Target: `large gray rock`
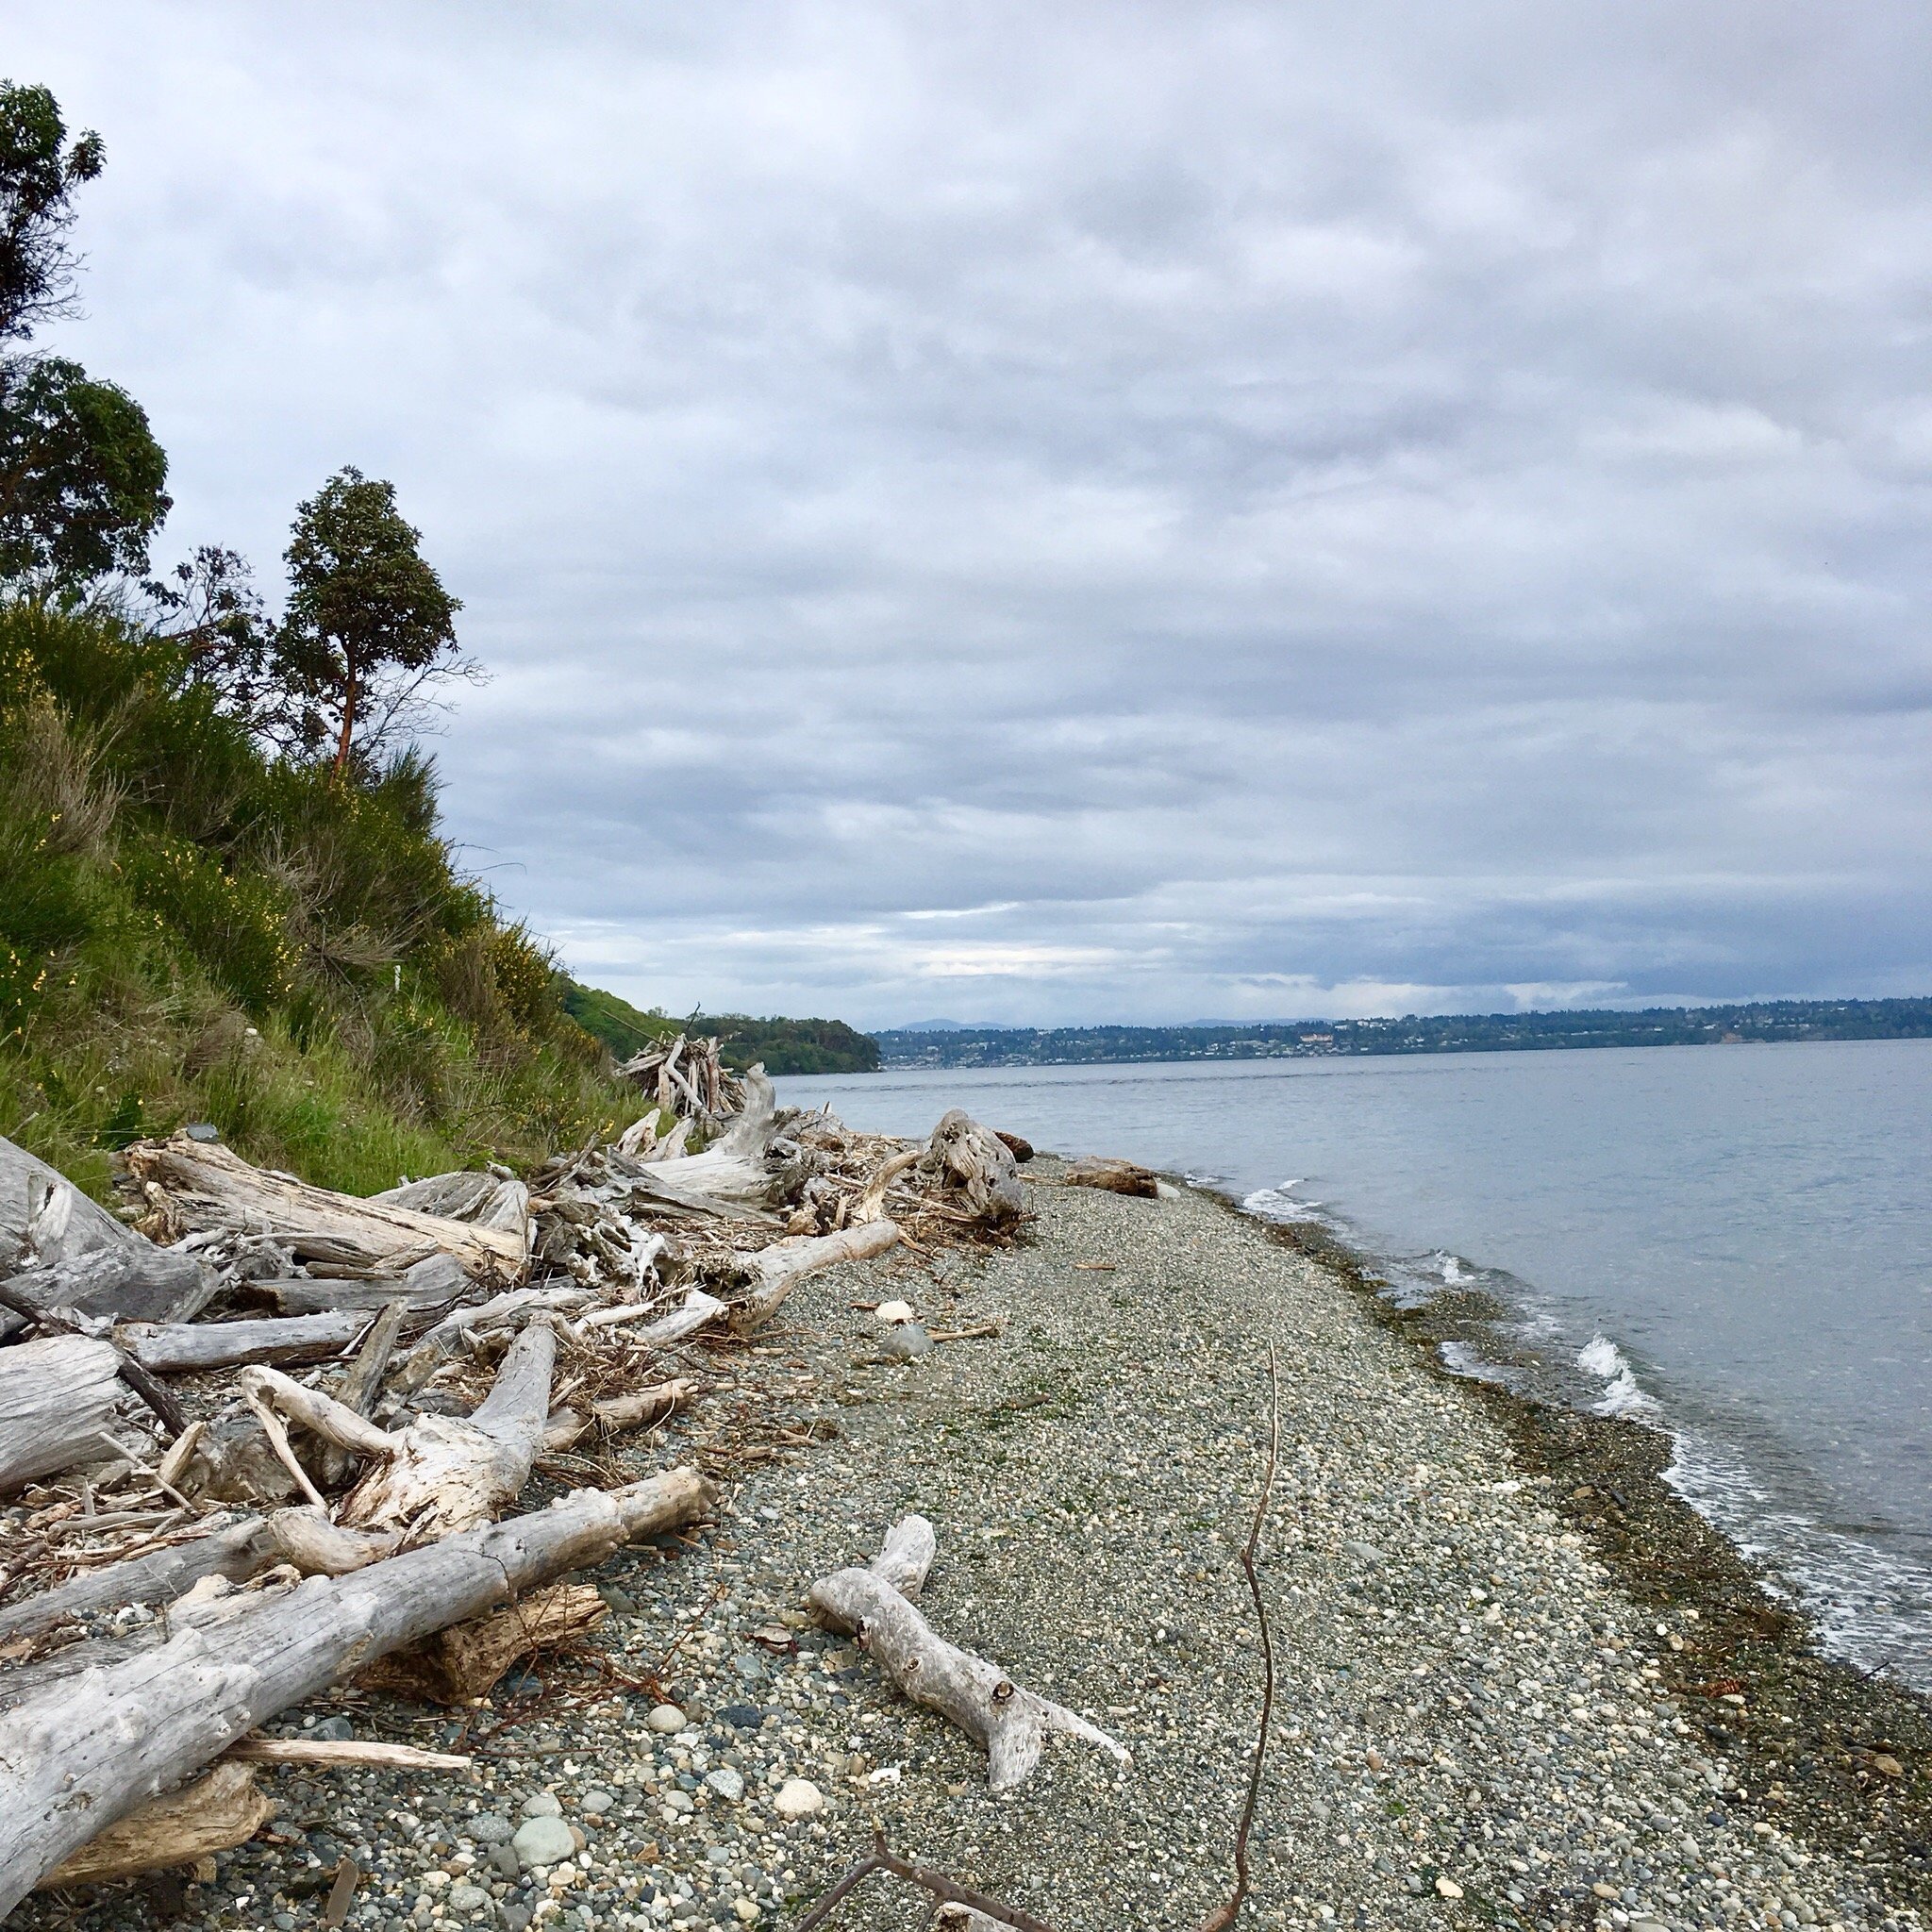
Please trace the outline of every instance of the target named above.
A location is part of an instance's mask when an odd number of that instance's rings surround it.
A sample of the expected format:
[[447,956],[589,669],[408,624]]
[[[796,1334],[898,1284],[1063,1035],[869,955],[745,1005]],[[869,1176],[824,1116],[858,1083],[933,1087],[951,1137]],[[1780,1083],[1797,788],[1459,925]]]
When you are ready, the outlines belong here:
[[520,1869],[525,1871],[555,1864],[573,1855],[575,1849],[575,1840],[571,1828],[559,1816],[530,1817],[514,1834],[511,1842]]

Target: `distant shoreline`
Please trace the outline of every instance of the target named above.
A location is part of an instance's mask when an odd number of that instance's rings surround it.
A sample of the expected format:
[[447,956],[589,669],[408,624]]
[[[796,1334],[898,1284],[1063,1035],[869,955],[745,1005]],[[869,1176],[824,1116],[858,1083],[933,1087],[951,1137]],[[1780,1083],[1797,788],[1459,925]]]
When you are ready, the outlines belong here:
[[881,1071],[1349,1058],[1613,1048],[1932,1039],[1932,997],[1912,999],[1759,1002],[1690,1008],[1599,1009],[1357,1020],[1038,1028],[953,1026],[886,1029],[875,1032]]

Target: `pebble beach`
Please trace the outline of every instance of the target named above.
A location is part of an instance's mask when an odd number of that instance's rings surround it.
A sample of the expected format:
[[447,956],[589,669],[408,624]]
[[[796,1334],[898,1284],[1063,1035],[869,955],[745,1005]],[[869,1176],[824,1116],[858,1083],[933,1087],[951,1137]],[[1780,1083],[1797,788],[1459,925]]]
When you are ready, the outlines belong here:
[[[1196,1926],[1229,1895],[1232,1844],[1256,1748],[1262,1656],[1240,1557],[1269,1453],[1272,1347],[1279,1465],[1259,1554],[1277,1685],[1242,1924],[1276,1926],[1478,1925],[1918,1927],[1925,1880],[1896,1814],[1923,1799],[1924,1769],[1868,1737],[1833,1774],[1873,1809],[1807,1807],[1797,1715],[1721,1676],[1708,1607],[1634,1590],[1579,1516],[1572,1485],[1535,1464],[1485,1394],[1449,1377],[1338,1268],[1206,1194],[1170,1188],[1156,1201],[1063,1187],[1043,1159],[1026,1169],[1032,1225],[1012,1247],[891,1257],[808,1280],[751,1353],[691,1351],[690,1366],[726,1387],[641,1452],[640,1470],[708,1453],[721,1473],[720,1512],[702,1533],[624,1555],[594,1575],[610,1611],[584,1657],[538,1657],[460,1720],[357,1694],[288,1715],[275,1726],[476,1751],[472,1774],[271,1773],[278,1813],[265,1834],[197,1871],[32,1900],[9,1923],[25,1929],[322,1925],[340,1859],[358,1868],[339,1922],[373,1932],[441,1924],[590,1931],[789,1925],[883,1832],[889,1844],[1070,1932]],[[868,1557],[908,1511],[932,1521],[940,1548],[922,1607],[939,1632],[1111,1733],[1133,1761],[1058,1737],[1028,1782],[994,1798],[976,1745],[895,1692],[858,1647],[815,1625],[803,1602],[813,1578]],[[832,1923],[880,1928],[928,1924],[930,1900],[874,1876]],[[882,1324],[875,1305],[907,1302],[922,1332]]]

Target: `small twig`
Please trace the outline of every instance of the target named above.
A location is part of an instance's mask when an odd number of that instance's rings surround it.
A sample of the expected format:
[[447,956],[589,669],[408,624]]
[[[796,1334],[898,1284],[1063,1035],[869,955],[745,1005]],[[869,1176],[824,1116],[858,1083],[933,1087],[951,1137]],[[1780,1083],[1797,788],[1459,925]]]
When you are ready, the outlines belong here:
[[1262,1778],[1271,1723],[1274,1683],[1274,1661],[1270,1625],[1255,1562],[1276,1470],[1279,1445],[1278,1374],[1273,1342],[1269,1350],[1270,1392],[1270,1445],[1265,1474],[1249,1538],[1240,1557],[1257,1617],[1263,1659],[1263,1689],[1257,1746],[1244,1807],[1235,1840],[1234,1856],[1236,1884],[1229,1901],[1203,1923],[1202,1932],[1226,1932],[1235,1924],[1250,1886],[1249,1842]]
[[832,1912],[874,1872],[884,1872],[923,1889],[941,1904],[958,1904],[1019,1932],[1052,1932],[1052,1927],[1024,1911],[974,1890],[931,1868],[924,1867],[890,1852],[882,1833],[875,1835],[873,1850],[855,1864],[798,1924],[795,1932],[810,1932],[825,1924]]

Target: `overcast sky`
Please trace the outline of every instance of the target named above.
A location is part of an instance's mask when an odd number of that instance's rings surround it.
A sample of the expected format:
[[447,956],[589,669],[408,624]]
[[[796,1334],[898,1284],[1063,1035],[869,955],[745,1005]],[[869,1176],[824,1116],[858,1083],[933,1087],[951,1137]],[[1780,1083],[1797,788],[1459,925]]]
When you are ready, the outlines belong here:
[[1931,581],[1932,17],[1918,4],[1229,5],[853,5],[117,4],[12,0],[3,62],[106,136],[109,170],[82,198],[88,314],[58,343],[142,399],[170,455],[177,506],[156,560],[216,541],[248,552],[275,592],[292,505],[343,462],[391,478],[464,610],[463,640],[494,671],[439,744],[451,827],[471,860],[582,976],[649,1005],[838,1014],[862,1024],[1289,1016],[1774,994],[1932,992]]

